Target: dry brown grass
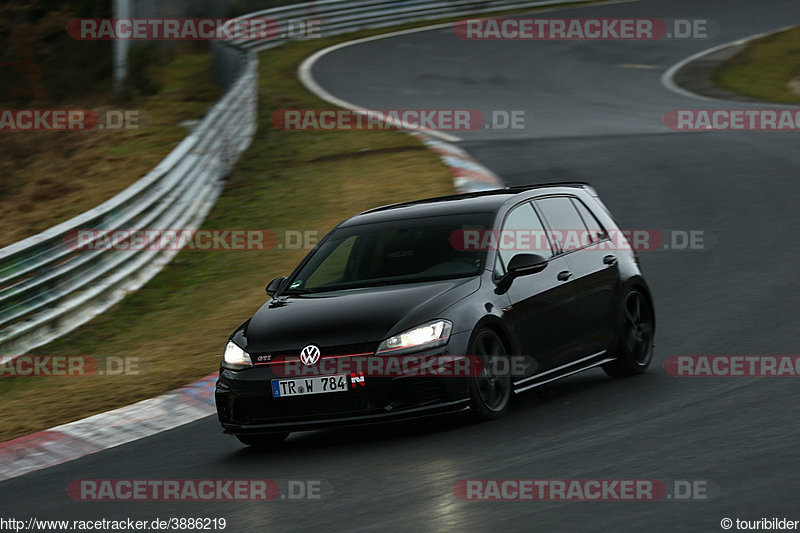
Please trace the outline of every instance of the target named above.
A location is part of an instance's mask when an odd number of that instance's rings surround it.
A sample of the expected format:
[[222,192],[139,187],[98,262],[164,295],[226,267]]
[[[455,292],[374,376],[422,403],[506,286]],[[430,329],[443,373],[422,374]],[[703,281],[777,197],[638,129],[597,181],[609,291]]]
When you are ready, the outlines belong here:
[[208,53],[193,52],[181,55],[164,65],[156,67],[153,74],[160,88],[159,93],[146,97],[138,97],[123,104],[110,103],[95,95],[84,100],[41,107],[91,109],[108,108],[141,110],[153,122],[137,130],[121,131],[53,132],[0,132],[0,248],[51,227],[102,203],[146,174],[186,136],[187,130],[177,124],[184,120],[201,118],[222,93],[211,81],[210,58]]

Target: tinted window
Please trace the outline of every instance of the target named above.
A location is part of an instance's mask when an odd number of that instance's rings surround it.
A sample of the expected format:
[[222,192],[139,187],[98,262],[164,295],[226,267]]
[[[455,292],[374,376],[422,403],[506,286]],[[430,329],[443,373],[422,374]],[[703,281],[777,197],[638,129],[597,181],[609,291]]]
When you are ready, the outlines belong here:
[[574,197],[572,201],[579,213],[585,225],[588,229],[591,242],[599,242],[607,237],[605,230],[594,215],[581,201]]
[[291,281],[289,292],[319,292],[370,286],[438,280],[478,275],[483,268],[486,252],[473,244],[472,234],[483,235],[490,229],[492,213],[477,213],[398,220],[337,229],[325,240]]
[[305,284],[306,286],[311,287],[322,286],[340,279],[346,278],[346,268],[356,239],[355,235],[343,240],[343,241],[330,252],[309,277]]
[[536,200],[536,205],[541,211],[548,224],[548,233],[561,250],[568,251],[579,249],[589,243],[588,236],[588,231],[575,207],[569,197],[552,197]]
[[552,257],[553,252],[547,240],[542,223],[529,201],[514,208],[508,215],[498,238],[498,254],[505,266],[513,256],[519,253],[535,253],[547,258]]

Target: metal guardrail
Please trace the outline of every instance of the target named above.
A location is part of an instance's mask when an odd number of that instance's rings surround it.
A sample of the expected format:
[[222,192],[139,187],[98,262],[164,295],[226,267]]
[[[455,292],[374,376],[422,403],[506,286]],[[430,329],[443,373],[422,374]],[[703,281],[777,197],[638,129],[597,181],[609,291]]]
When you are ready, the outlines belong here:
[[[433,1],[425,0],[396,0],[392,1],[370,0],[322,0],[267,9],[247,14],[240,18],[269,18],[278,22],[283,31],[286,22],[294,20],[320,20],[320,37],[328,37],[365,29],[376,29],[408,23],[481,14],[501,11],[564,4],[577,0],[541,0],[535,1],[501,0],[482,1],[466,0]],[[235,43],[245,48],[260,51],[282,44],[288,39],[282,37],[268,42],[258,41],[239,41]]]
[[[115,250],[73,251],[67,242],[70,235],[79,230],[150,229],[194,228],[200,225],[220,194],[223,181],[241,152],[249,146],[256,128],[257,111],[258,61],[255,53],[287,42],[285,35],[269,41],[236,41],[214,44],[214,73],[228,90],[190,135],[151,172],[122,192],[99,206],[30,238],[0,249],[0,354],[18,355],[63,335],[101,313],[143,285],[167,264],[178,251],[172,250],[119,251]],[[241,18],[263,17],[275,20],[283,31],[290,20],[319,20],[320,37],[325,37],[360,30],[449,17],[458,17],[504,10],[562,4],[572,0],[516,1],[512,0],[478,1],[467,0],[435,1],[322,0],[267,9],[251,13]]]
[[246,61],[236,82],[185,139],[147,175],[103,204],[37,235],[0,249],[0,355],[17,355],[43,344],[71,330],[107,309],[151,279],[178,252],[174,250],[147,250],[135,251],[111,250],[75,251],[68,241],[79,230],[149,229],[198,228],[222,191],[223,178],[229,173],[239,154],[249,146],[256,128],[257,82],[257,60],[254,53],[244,52]]

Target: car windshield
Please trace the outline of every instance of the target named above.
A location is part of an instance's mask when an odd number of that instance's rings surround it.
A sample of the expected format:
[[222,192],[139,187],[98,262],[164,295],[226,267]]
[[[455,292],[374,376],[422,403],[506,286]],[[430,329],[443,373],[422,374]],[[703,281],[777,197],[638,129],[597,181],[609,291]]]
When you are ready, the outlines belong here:
[[452,244],[454,235],[466,230],[485,230],[492,224],[492,213],[471,213],[407,219],[340,228],[331,233],[309,260],[291,280],[287,293],[299,293],[320,292],[383,285],[420,282],[474,276],[483,269],[486,251],[465,251]]

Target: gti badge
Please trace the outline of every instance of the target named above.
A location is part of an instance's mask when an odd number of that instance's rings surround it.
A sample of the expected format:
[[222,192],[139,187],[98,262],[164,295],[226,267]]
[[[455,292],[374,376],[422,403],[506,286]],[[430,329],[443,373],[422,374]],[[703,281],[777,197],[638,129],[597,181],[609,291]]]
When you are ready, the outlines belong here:
[[312,345],[308,345],[301,350],[300,357],[301,362],[305,364],[310,366],[315,364],[319,361],[321,353],[319,347]]

